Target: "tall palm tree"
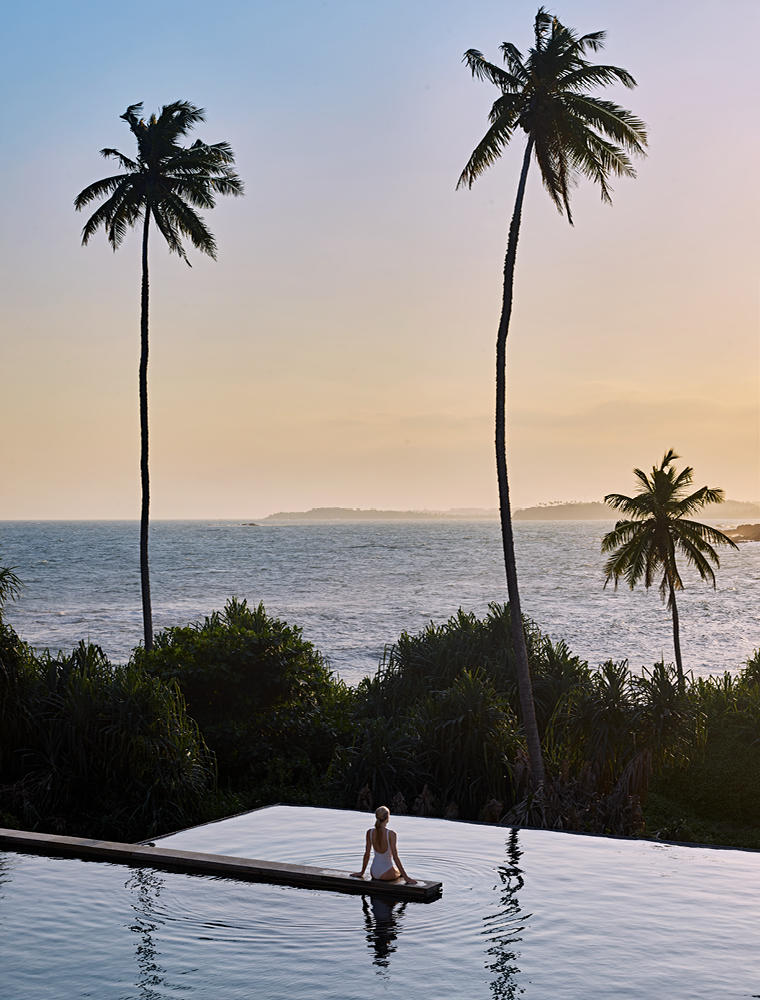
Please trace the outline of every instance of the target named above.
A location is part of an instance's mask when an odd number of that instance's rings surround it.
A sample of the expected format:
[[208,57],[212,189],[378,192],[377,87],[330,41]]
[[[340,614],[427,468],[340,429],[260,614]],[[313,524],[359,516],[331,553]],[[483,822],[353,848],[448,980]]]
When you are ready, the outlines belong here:
[[189,265],[183,242],[185,237],[203,254],[216,258],[216,240],[195,208],[209,209],[215,206],[215,195],[241,195],[243,190],[242,182],[233,170],[234,155],[228,142],[209,145],[198,140],[188,147],[179,143],[197,123],[205,120],[205,111],[183,100],[163,106],[159,115],[152,115],[147,122],[141,117],[142,103],[131,105],[121,117],[129,126],[137,142],[137,156],[133,159],[112,148],[103,148],[100,155],[116,160],[123,171],[90,184],[75,199],[75,209],[80,210],[95,200],[105,199],[85,223],[81,243],[86,244],[101,226],[115,252],[120,246],[128,229],[142,221],[141,348],[139,372],[139,397],[141,440],[141,489],[140,566],[145,649],[153,647],[153,635],[148,552],[149,505],[149,451],[147,386],[149,289],[148,252],[149,227],[152,218],[171,251],[177,254]]
[[707,525],[686,518],[707,504],[724,502],[723,490],[705,486],[685,496],[686,489],[693,483],[693,469],[687,466],[678,474],[673,464],[679,457],[671,448],[664,456],[659,467],[653,465],[651,477],[638,468],[633,471],[642,486],[633,497],[617,494],[605,495],[605,503],[628,515],[630,519],[618,521],[613,529],[602,538],[601,551],[611,553],[605,565],[605,587],[612,579],[616,588],[621,577],[633,588],[642,579],[647,590],[662,571],[658,591],[672,613],[674,644],[679,687],[683,691],[684,685],[676,591],[683,589],[683,583],[676,563],[676,554],[680,553],[697,571],[702,579],[710,581],[715,588],[715,576],[710,563],[718,568],[720,559],[712,545],[727,545],[737,548],[736,544],[722,532]]
[[544,779],[544,768],[534,708],[531,681],[522,621],[514,550],[507,470],[505,416],[506,344],[512,308],[515,262],[526,182],[530,163],[535,158],[544,186],[553,202],[572,225],[569,190],[576,177],[584,175],[599,185],[603,201],[611,201],[610,175],[635,176],[629,153],[643,153],[647,140],[644,123],[614,103],[589,95],[584,88],[619,83],[632,88],[636,83],[628,72],[612,65],[592,65],[584,56],[601,48],[606,33],[599,31],[579,37],[540,7],[534,25],[535,42],[525,58],[512,42],[500,46],[506,69],[488,62],[478,50],[470,49],[463,56],[474,77],[493,83],[501,92],[490,111],[490,127],[473,152],[456,185],[468,187],[495,162],[519,129],[527,137],[509,232],[504,268],[503,297],[497,338],[495,444],[502,535],[514,652],[516,658],[521,706],[533,783],[540,788]]

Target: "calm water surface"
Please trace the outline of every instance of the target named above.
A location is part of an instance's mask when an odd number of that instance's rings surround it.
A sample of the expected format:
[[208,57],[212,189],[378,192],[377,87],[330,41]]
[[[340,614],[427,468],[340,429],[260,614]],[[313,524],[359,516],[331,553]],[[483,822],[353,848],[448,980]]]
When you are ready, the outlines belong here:
[[[292,1000],[371,1000],[378,997],[555,1000],[724,1000],[760,995],[760,951],[757,925],[760,854],[509,829],[393,816],[402,859],[411,874],[444,880],[444,897],[433,903],[389,904],[378,899],[66,860],[0,853],[0,996],[5,1000],[167,1000],[173,998]],[[349,871],[360,862],[367,815],[320,809],[274,807],[165,838],[160,845],[312,864]]]
[[[199,619],[235,595],[254,603],[263,601],[268,611],[299,625],[345,679],[353,683],[375,670],[385,646],[395,641],[402,630],[417,631],[430,621],[443,622],[460,608],[483,615],[491,601],[506,599],[498,523],[427,521],[245,526],[239,522],[157,522],[150,529],[154,624],[157,629]],[[136,522],[0,522],[0,565],[14,565],[26,586],[20,601],[9,610],[8,618],[26,640],[37,646],[69,649],[83,638],[99,643],[115,661],[125,661],[142,635]],[[673,658],[670,617],[655,590],[604,589],[599,540],[613,522],[516,522],[515,529],[523,608],[553,639],[565,638],[573,652],[595,665],[608,658],[628,658],[635,667]],[[746,543],[738,551],[722,550],[716,591],[684,570],[686,590],[679,598],[684,664],[698,675],[738,669],[760,644],[760,543]]]

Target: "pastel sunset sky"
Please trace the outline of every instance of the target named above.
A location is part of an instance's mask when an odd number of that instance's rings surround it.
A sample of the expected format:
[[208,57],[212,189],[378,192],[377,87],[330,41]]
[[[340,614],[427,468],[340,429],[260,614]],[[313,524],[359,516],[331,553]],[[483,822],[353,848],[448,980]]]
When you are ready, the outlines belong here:
[[[217,263],[192,253],[190,269],[152,236],[150,398],[153,517],[258,517],[273,511],[330,505],[397,508],[493,507],[497,503],[493,451],[494,350],[504,250],[523,146],[521,137],[471,190],[454,191],[458,175],[485,128],[496,89],[472,78],[460,59],[473,46],[495,61],[505,39],[528,49],[536,2],[493,0],[282,0],[275,2],[29,3],[4,12],[3,151],[0,518],[138,518],[139,233],[113,255],[102,233],[85,249],[79,243],[85,215],[74,213],[73,198],[86,184],[113,171],[97,151],[111,145],[132,156],[133,137],[118,115],[139,100],[149,113],[178,98],[205,107],[208,119],[190,137],[232,143],[246,196],[222,200],[206,217],[220,247]],[[647,122],[651,143],[636,180],[618,181],[611,208],[587,181],[575,189],[573,228],[552,207],[534,165],[529,178],[518,257],[508,376],[508,448],[514,506],[631,491],[633,466],[651,467],[672,446],[695,471],[696,485],[721,486],[732,499],[760,500],[760,347],[758,329],[758,4],[754,1],[575,0],[548,8],[580,32],[607,29],[607,47],[594,58],[627,68],[639,82],[636,90],[605,89]]]

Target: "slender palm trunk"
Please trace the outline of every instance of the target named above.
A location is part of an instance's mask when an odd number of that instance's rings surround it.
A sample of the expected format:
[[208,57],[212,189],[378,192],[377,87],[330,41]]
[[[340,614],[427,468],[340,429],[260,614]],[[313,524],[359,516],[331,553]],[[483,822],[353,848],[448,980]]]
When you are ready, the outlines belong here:
[[149,486],[149,471],[148,402],[147,391],[149,284],[148,261],[148,238],[151,209],[150,205],[146,205],[143,231],[142,250],[141,327],[141,350],[139,372],[139,399],[141,442],[141,452],[140,461],[141,483],[140,562],[142,601],[144,630],[144,645],[146,650],[153,649],[153,634],[149,571],[148,544],[150,491]]
[[682,663],[680,643],[680,636],[679,619],[674,589],[671,582],[670,587],[669,602],[672,612],[673,632],[677,674],[679,691],[683,693],[685,686],[685,682]]
[[544,766],[534,704],[531,678],[521,612],[514,548],[506,456],[506,431],[505,427],[506,405],[506,344],[512,308],[514,273],[522,207],[533,142],[530,137],[525,150],[514,209],[511,221],[504,267],[503,301],[497,340],[496,383],[495,445],[503,548],[507,581],[512,643],[514,652],[523,726],[525,730],[533,788],[542,787],[545,777]]

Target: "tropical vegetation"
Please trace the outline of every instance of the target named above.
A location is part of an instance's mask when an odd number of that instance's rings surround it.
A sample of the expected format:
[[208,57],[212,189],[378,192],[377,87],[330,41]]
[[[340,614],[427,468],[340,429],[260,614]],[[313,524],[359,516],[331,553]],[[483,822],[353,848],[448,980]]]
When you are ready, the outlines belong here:
[[681,652],[679,618],[676,595],[684,587],[676,559],[679,554],[695,569],[703,580],[716,584],[713,567],[719,567],[719,557],[713,545],[739,546],[725,534],[712,526],[691,520],[688,516],[706,505],[721,503],[725,496],[721,489],[704,486],[692,492],[687,492],[693,483],[693,469],[687,466],[678,473],[673,463],[680,457],[671,449],[666,452],[659,466],[653,466],[650,476],[639,468],[633,469],[641,487],[634,496],[607,494],[605,503],[629,516],[619,522],[602,538],[602,552],[610,554],[605,564],[605,586],[612,580],[616,586],[623,578],[632,590],[642,579],[647,590],[661,573],[658,588],[662,599],[671,611],[676,665],[679,685],[683,689],[685,683]]
[[136,157],[129,157],[113,148],[103,148],[100,155],[117,161],[121,172],[101,179],[85,187],[75,198],[75,208],[80,211],[95,201],[105,199],[86,222],[82,232],[82,243],[86,244],[101,227],[114,251],[118,249],[129,229],[142,221],[141,340],[139,378],[141,503],[140,542],[141,590],[145,649],[152,649],[153,635],[148,546],[150,495],[147,375],[149,348],[149,287],[148,246],[151,218],[169,249],[190,265],[182,239],[188,239],[196,249],[212,258],[216,257],[216,240],[196,210],[214,208],[216,195],[242,195],[243,184],[233,169],[234,155],[228,141],[210,144],[197,140],[188,147],[180,143],[196,124],[205,120],[205,111],[185,101],[177,101],[163,107],[146,121],[141,117],[142,103],[130,105],[121,117],[128,125],[137,143]]
[[403,633],[387,651],[375,674],[352,689],[335,676],[299,629],[234,599],[224,608],[195,624],[159,632],[153,652],[139,647],[127,666],[110,665],[98,647],[81,643],[69,655],[34,652],[6,623],[0,623],[0,825],[122,839],[138,839],[274,802],[365,809],[388,803],[394,812],[623,835],[642,835],[760,847],[760,650],[740,672],[680,683],[675,667],[664,663],[633,671],[625,660],[591,667],[526,619],[523,624],[534,687],[538,729],[548,776],[539,796],[530,779],[525,732],[518,720],[519,692],[508,606],[494,604],[483,618],[463,612],[414,634]]
[[469,158],[456,186],[470,186],[497,160],[519,131],[526,140],[506,250],[501,314],[497,334],[495,440],[502,536],[509,603],[514,612],[512,641],[517,663],[522,721],[525,728],[533,784],[540,788],[544,779],[544,767],[532,696],[528,653],[521,629],[522,619],[513,538],[506,454],[505,395],[506,391],[506,345],[512,309],[515,263],[527,177],[531,161],[535,158],[546,191],[571,225],[570,188],[578,177],[585,176],[598,185],[603,201],[611,201],[611,176],[635,176],[630,155],[643,153],[648,140],[644,123],[627,110],[610,101],[594,97],[587,88],[619,84],[631,88],[636,83],[628,71],[612,65],[590,63],[586,55],[603,47],[605,32],[599,31],[580,36],[540,7],[534,21],[534,44],[525,56],[511,41],[501,44],[504,68],[487,61],[479,50],[469,49],[463,57],[473,76],[495,85],[501,91],[491,110],[488,129]]
[[157,634],[153,651],[137,648],[132,661],[140,670],[182,691],[190,711],[217,757],[220,781],[240,788],[257,786],[263,794],[262,775],[277,776],[279,794],[315,785],[327,769],[336,746],[348,738],[348,717],[346,709],[353,699],[350,689],[331,673],[319,652],[303,638],[301,630],[267,614],[262,604],[250,609],[245,601],[230,600],[222,611],[213,613],[202,621],[188,626],[170,628]]
[[68,655],[35,654],[8,625],[0,622],[0,825],[129,841],[195,823],[213,804],[216,780],[214,756],[208,749],[176,686],[165,685],[132,666],[112,666],[97,646],[81,643]]

